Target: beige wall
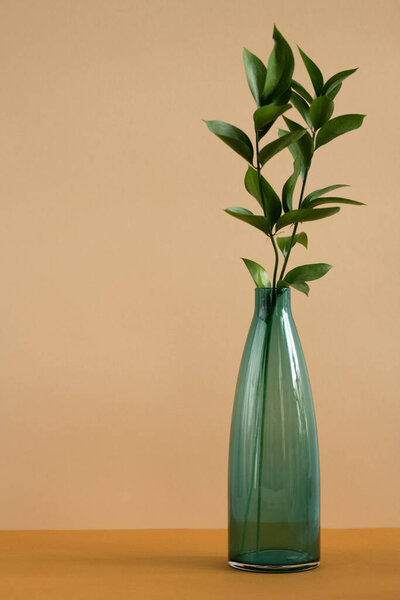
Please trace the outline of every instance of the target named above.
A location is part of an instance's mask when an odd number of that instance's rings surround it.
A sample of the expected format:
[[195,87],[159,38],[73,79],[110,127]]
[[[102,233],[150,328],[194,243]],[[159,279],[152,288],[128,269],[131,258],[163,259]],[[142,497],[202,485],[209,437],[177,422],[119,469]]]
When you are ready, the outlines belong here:
[[[316,407],[321,451],[323,523],[325,527],[398,526],[398,401],[399,197],[398,84],[400,4],[396,1],[305,2],[233,1],[2,0],[0,7],[0,191],[1,323],[0,528],[63,528],[224,527],[226,522],[226,469],[229,423],[236,376],[253,306],[253,286],[238,257],[247,256],[265,263],[272,260],[260,234],[226,216],[220,208],[249,202],[242,185],[245,164],[208,133],[201,118],[221,118],[249,129],[253,104],[245,82],[241,58],[243,45],[265,57],[270,50],[273,21],[293,45],[300,43],[328,75],[345,68],[360,66],[338,98],[337,112],[367,112],[366,126],[321,150],[312,170],[311,188],[338,182],[352,183],[351,197],[368,203],[368,208],[345,208],[338,217],[309,226],[310,250],[298,249],[293,263],[327,261],[336,267],[326,278],[313,284],[309,300],[294,291],[293,309],[309,368]],[[279,186],[292,163],[287,155],[271,161],[268,177]]]

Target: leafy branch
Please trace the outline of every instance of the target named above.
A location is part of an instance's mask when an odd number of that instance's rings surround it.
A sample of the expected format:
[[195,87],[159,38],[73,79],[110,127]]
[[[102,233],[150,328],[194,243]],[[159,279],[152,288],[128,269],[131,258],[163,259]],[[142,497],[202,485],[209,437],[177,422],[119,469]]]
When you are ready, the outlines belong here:
[[[274,289],[290,286],[308,295],[309,289],[307,282],[320,278],[327,273],[331,265],[321,263],[299,266],[286,273],[289,259],[296,243],[308,248],[308,239],[305,232],[298,233],[299,224],[329,217],[337,213],[342,205],[362,205],[363,203],[346,198],[325,195],[331,191],[345,186],[341,184],[330,185],[305,195],[308,178],[315,152],[339,136],[361,127],[365,114],[348,114],[333,117],[334,99],[341,89],[344,81],[358,69],[340,71],[325,81],[321,71],[314,61],[299,48],[300,55],[308,73],[313,89],[312,93],[293,78],[295,63],[291,48],[275,26],[273,33],[274,46],[266,65],[255,55],[244,48],[243,59],[247,81],[257,107],[253,115],[255,147],[247,134],[236,126],[222,121],[205,121],[209,129],[248,163],[244,184],[247,191],[258,201],[263,214],[255,214],[246,208],[234,206],[225,210],[228,214],[260,230],[271,242],[275,258],[272,281],[265,269],[258,263],[249,259],[243,259],[257,287],[270,287]],[[287,148],[293,156],[293,171],[283,185],[279,196],[261,172],[270,159]],[[288,129],[278,129],[278,137],[260,147],[261,141],[281,117]],[[287,117],[285,113],[294,108],[306,124],[300,124]],[[293,198],[299,176],[302,180],[297,208],[293,208]],[[289,226],[293,226],[291,234],[278,238],[277,233]],[[279,262],[278,247],[283,256],[283,262],[278,279]],[[322,205],[335,205],[321,208],[316,208]]]

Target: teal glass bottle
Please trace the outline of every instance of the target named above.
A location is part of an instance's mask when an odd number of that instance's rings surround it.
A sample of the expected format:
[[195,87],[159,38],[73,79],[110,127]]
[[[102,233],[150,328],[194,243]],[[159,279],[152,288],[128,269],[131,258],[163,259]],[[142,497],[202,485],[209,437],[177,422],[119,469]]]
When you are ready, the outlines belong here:
[[290,307],[290,289],[257,288],[254,313],[240,366],[232,418],[229,457],[229,565],[246,571],[281,572],[300,571],[318,567],[320,559],[320,505],[318,444],[312,396],[306,365]]

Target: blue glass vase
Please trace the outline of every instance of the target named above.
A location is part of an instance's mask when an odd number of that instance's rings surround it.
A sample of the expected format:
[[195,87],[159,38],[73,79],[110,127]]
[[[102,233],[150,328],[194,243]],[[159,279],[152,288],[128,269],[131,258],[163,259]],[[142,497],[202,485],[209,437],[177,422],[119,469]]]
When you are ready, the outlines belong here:
[[238,378],[232,418],[229,459],[229,565],[247,571],[274,572],[302,571],[317,567],[320,560],[320,507],[318,442],[312,397],[306,365],[295,325],[291,313],[289,289],[257,288],[254,313],[245,347]]

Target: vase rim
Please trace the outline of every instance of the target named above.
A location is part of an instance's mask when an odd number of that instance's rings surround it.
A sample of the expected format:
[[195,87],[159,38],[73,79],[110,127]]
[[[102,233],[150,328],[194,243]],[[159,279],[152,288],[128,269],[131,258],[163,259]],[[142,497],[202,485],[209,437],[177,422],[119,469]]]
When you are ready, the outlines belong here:
[[267,291],[272,292],[273,290],[278,291],[290,290],[292,288],[288,287],[275,288],[269,287],[257,287],[256,286],[255,291]]

